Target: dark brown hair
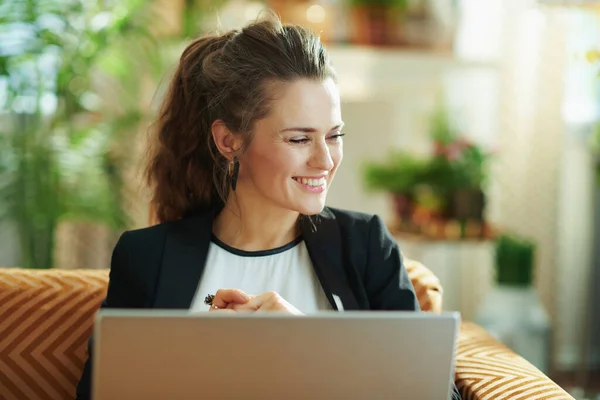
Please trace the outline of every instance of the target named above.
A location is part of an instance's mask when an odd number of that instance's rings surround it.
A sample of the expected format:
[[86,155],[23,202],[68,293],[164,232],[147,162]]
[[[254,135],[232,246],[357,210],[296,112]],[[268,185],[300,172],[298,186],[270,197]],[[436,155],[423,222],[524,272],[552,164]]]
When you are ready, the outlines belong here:
[[146,180],[152,192],[151,209],[157,223],[178,219],[194,211],[207,209],[226,202],[230,184],[227,168],[229,160],[219,153],[212,137],[211,126],[215,120],[222,120],[230,131],[243,135],[245,146],[249,142],[254,123],[267,115],[271,102],[275,100],[273,90],[280,83],[288,83],[299,79],[322,80],[336,77],[327,55],[318,37],[307,29],[293,25],[284,25],[275,17],[271,17],[220,35],[203,36],[193,41],[184,51],[163,103],[150,140],[146,176]]

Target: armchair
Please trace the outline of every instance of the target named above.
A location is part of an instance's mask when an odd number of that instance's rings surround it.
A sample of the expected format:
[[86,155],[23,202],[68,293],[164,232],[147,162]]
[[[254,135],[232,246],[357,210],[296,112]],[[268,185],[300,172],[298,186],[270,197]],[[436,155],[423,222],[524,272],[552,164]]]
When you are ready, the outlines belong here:
[[[30,270],[15,268],[0,268],[0,400],[47,400],[73,399],[86,357],[86,344],[91,335],[94,316],[107,292],[108,270]],[[463,322],[458,343],[456,363],[456,381],[464,399],[573,399],[567,393],[529,363],[498,343],[482,329],[470,322]],[[416,262],[406,260],[406,264],[423,310],[429,312],[440,312],[442,303],[442,289],[437,279],[427,268]]]

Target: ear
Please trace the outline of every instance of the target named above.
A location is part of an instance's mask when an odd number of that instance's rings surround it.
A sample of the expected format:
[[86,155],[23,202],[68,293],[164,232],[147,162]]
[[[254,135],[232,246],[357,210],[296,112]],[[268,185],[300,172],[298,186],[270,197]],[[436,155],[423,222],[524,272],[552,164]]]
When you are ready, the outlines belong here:
[[211,126],[212,136],[218,150],[225,158],[230,159],[241,149],[243,144],[241,135],[231,132],[224,122],[221,120],[215,120]]

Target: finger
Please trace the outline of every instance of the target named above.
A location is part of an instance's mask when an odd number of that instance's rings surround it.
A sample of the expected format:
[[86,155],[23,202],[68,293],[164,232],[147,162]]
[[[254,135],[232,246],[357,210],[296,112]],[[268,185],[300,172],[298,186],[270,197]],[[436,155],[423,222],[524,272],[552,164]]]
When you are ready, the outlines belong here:
[[273,295],[268,297],[260,304],[256,310],[257,312],[272,311],[278,311],[285,310],[285,306],[279,301],[281,296],[277,295]]
[[272,304],[277,302],[280,297],[276,292],[267,292],[259,295],[253,296],[246,303],[233,305],[233,309],[240,311],[256,311],[260,309],[263,310],[267,309],[272,306]]
[[251,299],[250,301],[244,304],[236,304],[232,303],[228,304],[227,309],[228,309],[239,312],[250,312],[255,311],[257,307],[253,304],[251,304]]
[[250,297],[244,292],[238,289],[219,289],[216,293],[214,298],[212,304],[221,309],[226,308],[229,303],[243,304],[249,301]]

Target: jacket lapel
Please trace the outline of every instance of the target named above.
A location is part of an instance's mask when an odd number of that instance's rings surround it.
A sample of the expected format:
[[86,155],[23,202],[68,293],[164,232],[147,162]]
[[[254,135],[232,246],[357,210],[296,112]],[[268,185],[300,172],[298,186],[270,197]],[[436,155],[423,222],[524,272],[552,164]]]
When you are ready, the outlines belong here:
[[206,214],[195,217],[183,219],[173,224],[167,235],[154,305],[155,308],[170,309],[188,309],[191,305],[203,272],[212,235],[212,214]]
[[326,208],[318,217],[313,217],[314,225],[308,219],[303,218],[301,225],[302,232],[312,264],[330,303],[334,309],[339,311],[348,310],[356,310],[360,308],[349,284],[344,266],[344,262],[341,233],[335,216]]

